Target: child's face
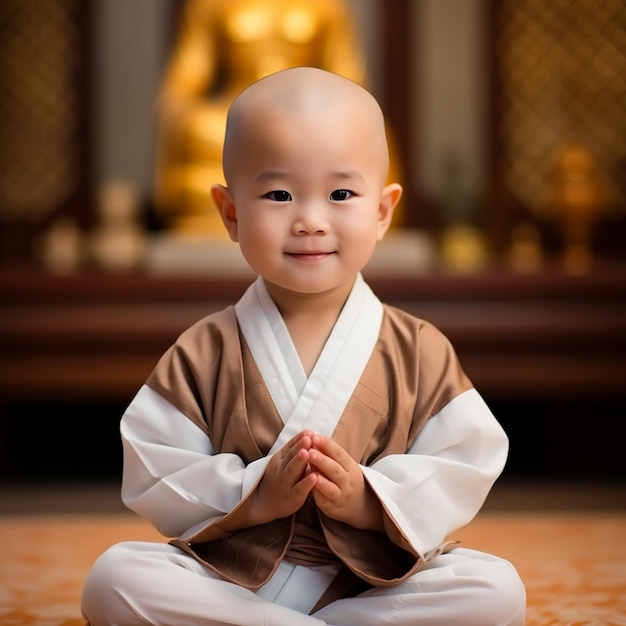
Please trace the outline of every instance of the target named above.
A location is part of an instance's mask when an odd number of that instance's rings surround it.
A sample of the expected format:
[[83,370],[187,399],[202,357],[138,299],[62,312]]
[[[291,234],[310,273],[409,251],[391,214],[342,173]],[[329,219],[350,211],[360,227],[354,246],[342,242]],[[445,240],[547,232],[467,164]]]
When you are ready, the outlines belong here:
[[336,110],[260,113],[254,126],[245,133],[245,139],[237,151],[237,158],[227,192],[234,220],[226,224],[232,239],[239,242],[242,252],[252,269],[270,282],[290,291],[301,293],[318,293],[351,283],[370,258],[376,245],[387,229],[398,194],[384,189],[386,172],[385,145],[368,131],[368,118],[347,107]]

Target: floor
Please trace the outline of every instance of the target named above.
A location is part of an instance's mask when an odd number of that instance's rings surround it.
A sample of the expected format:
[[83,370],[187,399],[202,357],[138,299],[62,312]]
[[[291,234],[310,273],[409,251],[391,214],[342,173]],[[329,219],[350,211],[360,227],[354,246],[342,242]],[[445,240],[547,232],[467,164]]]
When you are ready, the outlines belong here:
[[[464,545],[505,557],[515,565],[526,586],[528,600],[526,626],[626,626],[626,487],[622,484],[592,483],[567,483],[505,482],[496,485],[476,519],[449,538],[461,541]],[[162,537],[144,521],[124,508],[119,499],[119,486],[110,482],[79,484],[24,484],[0,485],[0,623],[15,626],[86,626],[80,614],[80,594],[87,571],[99,554],[115,542],[130,539],[163,541]]]

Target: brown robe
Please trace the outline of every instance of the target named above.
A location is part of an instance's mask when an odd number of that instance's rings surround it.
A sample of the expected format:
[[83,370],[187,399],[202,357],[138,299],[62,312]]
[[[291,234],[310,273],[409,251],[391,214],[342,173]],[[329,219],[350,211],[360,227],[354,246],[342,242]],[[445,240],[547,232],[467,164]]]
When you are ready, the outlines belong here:
[[[341,566],[343,584],[339,582],[322,604],[342,596],[351,595],[369,586],[391,586],[406,579],[424,566],[426,558],[411,546],[400,528],[390,516],[385,515],[385,533],[358,529],[325,516],[310,499],[297,514],[259,526],[228,533],[221,530],[220,522],[237,514],[240,505],[187,540],[175,539],[169,542],[190,554],[226,579],[252,590],[257,590],[269,580],[283,558],[310,566],[333,563]],[[388,305],[383,305],[383,318],[376,346],[332,436],[358,463],[369,466],[386,455],[406,453],[427,421],[458,395],[473,386],[462,370],[450,342],[432,325]],[[183,333],[174,345],[164,354],[147,381],[148,385],[187,416],[209,436],[216,453],[226,452],[238,454],[246,464],[266,456],[284,425],[238,326],[233,306],[203,319]]]

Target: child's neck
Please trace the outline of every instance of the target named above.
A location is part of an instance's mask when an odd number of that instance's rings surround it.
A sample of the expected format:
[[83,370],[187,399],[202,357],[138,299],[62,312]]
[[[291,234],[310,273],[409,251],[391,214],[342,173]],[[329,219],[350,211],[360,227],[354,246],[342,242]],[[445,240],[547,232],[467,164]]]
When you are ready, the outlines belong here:
[[300,314],[290,315],[285,318],[285,322],[307,377],[310,375],[331,333],[339,313],[328,310],[322,314],[313,314],[304,312]]
[[290,294],[270,292],[283,318],[307,376],[311,373],[339,316],[352,287],[330,291],[323,294]]

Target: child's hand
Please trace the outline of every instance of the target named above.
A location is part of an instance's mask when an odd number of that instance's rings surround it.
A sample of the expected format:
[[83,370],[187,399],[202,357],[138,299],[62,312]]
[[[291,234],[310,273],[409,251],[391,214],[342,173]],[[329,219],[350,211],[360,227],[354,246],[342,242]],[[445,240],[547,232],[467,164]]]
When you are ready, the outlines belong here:
[[263,523],[288,516],[301,508],[317,480],[317,475],[310,472],[309,461],[309,451],[312,445],[313,431],[305,430],[292,438],[285,446],[273,455],[268,463],[263,477],[259,484],[254,504],[253,516],[257,524]]
[[359,464],[338,444],[330,438],[315,434],[312,438],[312,446],[308,453],[311,472],[317,476],[312,492],[313,497],[317,505],[327,516],[346,523],[356,528],[376,530],[383,530],[383,521],[382,506],[365,480]]

